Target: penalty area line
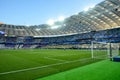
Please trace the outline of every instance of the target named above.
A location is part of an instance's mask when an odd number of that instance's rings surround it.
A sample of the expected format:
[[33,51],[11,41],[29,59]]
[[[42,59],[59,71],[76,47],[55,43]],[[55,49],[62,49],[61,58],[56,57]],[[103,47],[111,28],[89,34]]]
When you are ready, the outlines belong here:
[[44,57],[44,58],[52,60],[61,61],[67,61],[65,60],[57,59],[49,57]]

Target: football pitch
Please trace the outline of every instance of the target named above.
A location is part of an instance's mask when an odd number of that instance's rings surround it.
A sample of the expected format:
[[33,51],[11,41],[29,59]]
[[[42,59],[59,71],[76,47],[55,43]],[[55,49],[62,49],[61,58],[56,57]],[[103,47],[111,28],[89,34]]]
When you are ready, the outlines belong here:
[[105,60],[98,62],[94,63],[84,66],[70,70],[56,74],[46,77],[38,79],[36,80],[120,80],[120,68],[119,70],[120,66],[120,62],[113,62],[109,60]]
[[89,50],[58,50],[36,49],[28,49],[24,50],[0,50],[0,80],[32,80],[40,78],[57,73],[61,72],[75,68],[92,63],[99,61],[101,60],[99,59],[92,59],[91,56],[91,51]]

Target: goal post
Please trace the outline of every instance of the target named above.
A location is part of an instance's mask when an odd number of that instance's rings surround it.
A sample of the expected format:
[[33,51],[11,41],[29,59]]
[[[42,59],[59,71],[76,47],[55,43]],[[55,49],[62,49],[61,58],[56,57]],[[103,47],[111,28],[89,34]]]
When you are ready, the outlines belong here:
[[104,58],[108,57],[109,53],[109,44],[104,42],[91,42],[91,57],[94,58]]
[[111,43],[111,47],[112,51],[111,49],[112,55],[113,56],[118,56],[119,54],[119,44],[117,43]]
[[95,42],[91,42],[91,57],[94,58],[107,59],[108,58],[112,59],[112,57],[117,56],[119,53],[119,44],[115,43],[111,43],[101,42],[97,42],[93,41]]

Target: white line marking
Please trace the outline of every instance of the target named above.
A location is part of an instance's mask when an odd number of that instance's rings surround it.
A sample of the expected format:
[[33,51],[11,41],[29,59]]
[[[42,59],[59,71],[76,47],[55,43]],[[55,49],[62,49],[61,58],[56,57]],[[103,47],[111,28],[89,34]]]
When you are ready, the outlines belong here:
[[44,57],[44,58],[52,60],[63,61],[67,61],[65,60],[57,59],[48,57]]
[[80,61],[85,61],[83,60],[92,59],[90,58],[83,58],[85,59],[81,59],[72,61],[68,61],[61,63],[59,63],[48,65],[37,67],[24,69],[12,71],[0,73],[0,75],[2,75],[14,73],[27,71],[39,69],[49,67],[59,65],[69,63]]

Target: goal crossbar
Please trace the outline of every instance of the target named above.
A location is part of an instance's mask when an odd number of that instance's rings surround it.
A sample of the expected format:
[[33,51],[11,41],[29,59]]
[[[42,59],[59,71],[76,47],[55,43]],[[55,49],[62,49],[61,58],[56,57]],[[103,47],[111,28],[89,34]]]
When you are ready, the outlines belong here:
[[[106,47],[107,53],[107,57],[109,55],[110,51],[109,47],[109,43],[104,42],[100,42],[92,41],[91,44],[91,57],[94,58],[94,52],[95,44],[97,44],[102,45],[100,44],[105,45],[107,45],[107,49]],[[97,47],[96,48],[97,50]],[[102,54],[102,56],[103,56],[103,55]]]
[[[97,53],[96,54],[99,53],[100,53],[100,50],[102,54],[105,53],[105,54],[101,56],[105,56],[108,58],[112,59],[112,57],[118,55],[119,53],[119,44],[117,43],[111,43],[101,42],[97,42],[93,41],[92,43],[91,41],[91,57],[94,58],[95,58],[95,54],[96,53],[94,53],[96,49]],[[99,57],[98,55],[97,57]],[[102,57],[102,58],[103,58],[104,57]]]

